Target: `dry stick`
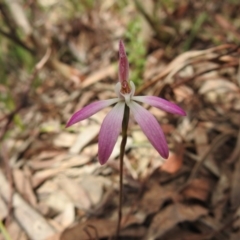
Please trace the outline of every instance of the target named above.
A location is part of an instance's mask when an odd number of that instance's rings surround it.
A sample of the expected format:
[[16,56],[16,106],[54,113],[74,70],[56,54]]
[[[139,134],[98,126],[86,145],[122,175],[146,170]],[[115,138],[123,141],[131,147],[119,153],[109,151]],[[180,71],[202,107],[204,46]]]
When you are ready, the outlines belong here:
[[200,76],[210,72],[215,71],[220,69],[233,67],[238,65],[238,63],[236,62],[230,62],[232,63],[225,64],[215,67],[212,68],[207,70],[204,70],[198,73],[193,76],[182,80],[174,84],[173,84],[172,88],[174,88],[178,87],[183,84],[185,84],[191,81]]
[[118,217],[118,221],[116,233],[116,239],[118,239],[120,231],[122,215],[122,211],[123,193],[123,161],[125,149],[126,144],[127,140],[127,131],[129,119],[129,108],[126,104],[125,106],[124,117],[123,116],[122,127],[122,140],[120,148],[120,176],[119,187],[120,185],[119,194],[119,200]]
[[23,42],[15,35],[11,33],[9,33],[1,29],[0,30],[0,34],[2,34],[4,36],[17,44],[32,54],[35,54],[35,51],[29,47]]
[[[169,74],[169,72],[164,71],[154,76],[151,81],[148,81],[136,90],[136,95],[138,95],[142,93],[142,92],[156,83]],[[232,48],[225,53],[219,54],[219,56],[217,57],[213,57],[212,59],[208,59],[208,61],[211,60],[215,60],[220,58],[221,57],[234,52],[238,50],[240,47],[239,45],[232,47],[228,44],[225,44],[215,48],[215,51],[220,50],[226,49],[230,47]],[[191,62],[186,62],[181,68],[178,72],[182,69],[191,64],[193,64],[194,60]],[[167,66],[167,67],[172,64],[175,60],[174,58]],[[205,69],[204,71],[198,74],[197,75],[197,76],[205,73]],[[221,66],[216,69],[212,69],[212,70],[216,70],[221,68]],[[190,79],[193,80],[196,76]],[[175,75],[177,73],[176,71]],[[189,81],[191,80],[186,80]],[[235,64],[234,65],[235,67]]]

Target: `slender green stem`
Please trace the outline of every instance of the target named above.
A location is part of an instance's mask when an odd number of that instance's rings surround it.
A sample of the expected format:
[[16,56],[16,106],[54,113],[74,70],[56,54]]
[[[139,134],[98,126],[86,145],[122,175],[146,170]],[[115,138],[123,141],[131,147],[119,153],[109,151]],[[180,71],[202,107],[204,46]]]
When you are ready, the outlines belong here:
[[129,108],[126,104],[124,114],[122,125],[122,140],[120,148],[120,172],[119,191],[119,200],[118,217],[118,221],[116,235],[116,239],[118,239],[120,231],[122,215],[122,211],[123,195],[123,161],[125,149],[126,144],[127,140],[127,133],[129,118]]
[[11,240],[11,238],[8,233],[4,225],[0,219],[0,231],[2,234],[5,240]]

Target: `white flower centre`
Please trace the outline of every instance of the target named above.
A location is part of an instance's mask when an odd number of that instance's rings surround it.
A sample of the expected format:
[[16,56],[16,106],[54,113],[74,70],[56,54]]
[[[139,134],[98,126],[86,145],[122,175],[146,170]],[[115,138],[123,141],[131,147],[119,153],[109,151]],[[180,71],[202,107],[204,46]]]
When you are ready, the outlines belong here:
[[117,95],[120,100],[124,100],[127,105],[129,105],[129,103],[130,103],[133,96],[135,92],[135,86],[133,82],[131,81],[130,80],[131,92],[129,93],[123,94],[121,91],[121,84],[122,83],[118,82],[115,87],[115,91]]

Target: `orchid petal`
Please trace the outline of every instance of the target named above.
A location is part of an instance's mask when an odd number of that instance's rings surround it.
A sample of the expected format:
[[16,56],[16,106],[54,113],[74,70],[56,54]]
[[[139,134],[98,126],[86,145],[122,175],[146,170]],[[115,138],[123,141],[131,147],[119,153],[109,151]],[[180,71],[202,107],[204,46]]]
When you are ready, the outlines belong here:
[[118,70],[119,80],[121,82],[128,81],[129,73],[129,65],[127,57],[125,50],[124,44],[122,40],[120,40],[119,45],[119,72]]
[[146,103],[150,105],[165,111],[171,113],[180,115],[185,116],[187,116],[186,115],[185,111],[175,104],[168,101],[164,99],[154,96],[134,96],[132,99],[136,101]]
[[133,113],[134,117],[136,121],[140,126],[142,130],[145,134],[150,142],[163,158],[167,159],[169,154],[168,147],[164,134],[159,124],[153,115],[148,112],[148,111],[138,104],[136,102],[132,101],[129,105],[130,108]]
[[67,127],[68,127],[91,116],[93,115],[104,108],[113,104],[119,101],[118,97],[113,99],[105,100],[94,102],[90,104],[73,114],[69,121],[68,122],[66,126]]
[[107,115],[104,120],[101,127],[99,135],[98,144],[98,155],[99,161],[101,165],[105,164],[106,162],[109,158],[113,150],[115,144],[117,140],[119,134],[121,130],[122,123],[124,112],[125,103],[123,102],[118,102],[114,107]]

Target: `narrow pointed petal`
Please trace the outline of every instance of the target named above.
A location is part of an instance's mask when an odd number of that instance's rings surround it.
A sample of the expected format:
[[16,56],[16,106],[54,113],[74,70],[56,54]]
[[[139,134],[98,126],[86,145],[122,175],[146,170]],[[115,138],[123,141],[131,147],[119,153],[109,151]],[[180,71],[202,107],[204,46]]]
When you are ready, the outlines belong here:
[[68,127],[91,116],[93,115],[104,108],[113,104],[119,101],[119,99],[117,98],[113,99],[105,100],[94,102],[90,104],[73,114],[69,121],[68,122],[66,126],[67,127]]
[[129,65],[127,57],[125,50],[124,44],[122,40],[120,40],[119,45],[119,73],[118,71],[119,77],[119,81],[121,82],[128,81],[129,73]]
[[154,96],[134,96],[132,99],[136,101],[146,103],[150,105],[160,109],[167,112],[184,116],[186,116],[186,114],[184,110],[175,104],[168,101],[164,99]]
[[98,156],[100,164],[102,165],[106,163],[110,156],[116,143],[118,136],[121,130],[122,122],[124,113],[125,103],[121,102],[118,102],[114,107],[107,115],[104,120],[101,127],[99,135],[98,144],[99,149],[98,152]]
[[167,159],[169,154],[168,147],[164,134],[159,124],[153,115],[148,112],[148,111],[138,104],[136,102],[132,101],[129,105],[130,108],[133,113],[134,117],[136,121],[140,126],[142,130],[145,134],[150,142],[163,158]]

